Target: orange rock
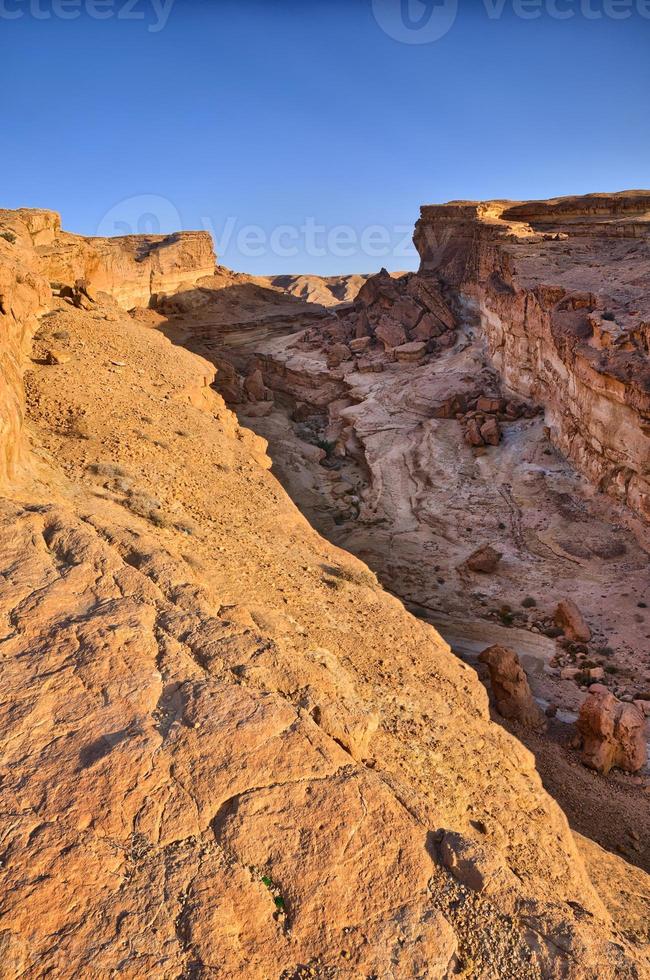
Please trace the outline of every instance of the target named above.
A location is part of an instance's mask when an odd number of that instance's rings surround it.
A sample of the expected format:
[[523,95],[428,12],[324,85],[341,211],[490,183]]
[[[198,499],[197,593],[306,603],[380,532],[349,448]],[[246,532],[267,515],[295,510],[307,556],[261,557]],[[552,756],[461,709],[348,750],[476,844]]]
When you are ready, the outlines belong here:
[[562,629],[566,637],[570,640],[578,642],[588,642],[591,638],[591,631],[585,619],[575,603],[569,599],[565,599],[560,602],[557,607],[554,616],[554,620],[557,626]]
[[494,573],[503,555],[487,543],[480,547],[466,559],[466,565],[472,571],[484,574],[490,574]]
[[576,726],[582,745],[582,757],[586,766],[607,774],[614,766],[630,772],[636,772],[644,766],[647,756],[644,715],[634,704],[621,702],[604,685],[592,685],[582,705]]
[[491,686],[497,711],[505,718],[518,722],[527,728],[543,729],[545,724],[542,712],[534,700],[524,671],[515,652],[499,645],[493,645],[482,652],[479,657],[479,662],[486,664],[489,669]]

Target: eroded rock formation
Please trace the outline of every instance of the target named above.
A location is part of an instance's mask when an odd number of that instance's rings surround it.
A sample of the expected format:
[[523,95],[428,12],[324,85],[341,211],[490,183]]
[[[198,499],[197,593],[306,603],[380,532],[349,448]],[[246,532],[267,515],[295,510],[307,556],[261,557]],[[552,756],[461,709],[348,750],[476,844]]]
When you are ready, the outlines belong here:
[[477,310],[493,362],[509,390],[543,404],[552,441],[601,489],[622,500],[645,520],[650,520],[650,365],[648,357],[650,266],[647,243],[650,237],[650,191],[634,191],[536,202],[453,202],[447,205],[422,207],[414,239],[421,257],[421,273],[458,289],[461,299]]
[[110,295],[123,307],[147,306],[154,296],[194,285],[200,278],[213,275],[216,261],[211,236],[206,232],[179,232],[167,235],[130,236],[110,238],[87,238],[62,231],[59,215],[54,211],[23,209],[16,211],[0,210],[0,228],[14,237],[15,243],[32,251],[32,261],[50,282],[69,284],[80,278],[86,280],[92,293],[102,291]]
[[607,774],[613,766],[635,773],[647,762],[644,713],[635,705],[618,701],[607,688],[600,684],[593,684],[581,707],[577,727],[585,765]]
[[[459,972],[486,980],[552,977],[641,979],[648,966],[633,910],[615,897],[625,881],[626,864],[612,855],[609,879],[596,892],[563,813],[543,789],[530,752],[489,719],[486,694],[472,670],[454,657],[435,629],[409,615],[361,562],[318,537],[271,475],[265,442],[240,425],[212,388],[213,366],[150,329],[155,313],[129,315],[101,295],[92,311],[76,309],[50,295],[38,248],[0,243],[0,263],[13,311],[0,338],[3,376],[14,410],[2,441],[17,439],[23,416],[31,453],[3,487],[0,528],[3,685],[0,715],[2,750],[2,970],[5,977],[111,975],[260,977],[339,976],[451,977]],[[206,297],[201,287],[176,306],[194,316]],[[246,392],[265,395],[253,372]],[[341,386],[323,372],[323,391]],[[127,263],[139,245],[128,242]],[[288,315],[278,301],[273,316]]]
[[526,675],[515,652],[499,645],[493,645],[482,652],[479,657],[479,662],[483,663],[489,668],[490,682],[497,710],[503,717],[517,722],[527,728],[540,729],[544,727],[543,715],[533,698]]

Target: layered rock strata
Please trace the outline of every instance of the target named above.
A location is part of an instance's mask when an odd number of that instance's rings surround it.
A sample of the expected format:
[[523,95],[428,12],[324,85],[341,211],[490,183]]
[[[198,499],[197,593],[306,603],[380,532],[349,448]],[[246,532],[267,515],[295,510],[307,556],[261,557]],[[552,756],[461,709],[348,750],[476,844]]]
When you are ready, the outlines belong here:
[[421,273],[457,289],[461,300],[477,311],[493,362],[508,389],[543,405],[552,440],[596,486],[624,502],[644,520],[650,519],[650,362],[649,358],[650,290],[650,192],[632,191],[609,195],[593,195],[536,202],[459,202],[422,208],[414,239],[421,257]]
[[112,238],[87,238],[62,231],[60,217],[55,211],[22,209],[17,211],[0,210],[0,230],[14,237],[16,244],[33,249],[35,263],[46,279],[53,283],[70,284],[81,278],[87,281],[91,294],[100,291],[112,296],[122,307],[147,306],[154,296],[194,285],[201,277],[213,275],[216,261],[211,236],[206,232],[179,232],[168,235],[135,235]]
[[[264,443],[240,426],[211,388],[212,367],[101,299],[87,312],[50,297],[41,278],[1,344],[27,343],[44,300],[26,377],[30,463],[5,486],[0,508],[3,695],[0,707],[3,794],[0,943],[6,977],[121,975],[253,977],[340,976],[450,977],[462,972],[478,978],[641,977],[647,966],[627,909],[619,927],[614,881],[624,881],[625,865],[617,860],[602,894],[615,919],[594,889],[562,812],[543,790],[530,753],[489,720],[485,693],[472,671],[454,658],[435,630],[406,613],[362,563],[324,541],[312,530],[269,473]],[[16,406],[26,405],[19,372],[2,369]],[[12,281],[31,274],[26,263]]]

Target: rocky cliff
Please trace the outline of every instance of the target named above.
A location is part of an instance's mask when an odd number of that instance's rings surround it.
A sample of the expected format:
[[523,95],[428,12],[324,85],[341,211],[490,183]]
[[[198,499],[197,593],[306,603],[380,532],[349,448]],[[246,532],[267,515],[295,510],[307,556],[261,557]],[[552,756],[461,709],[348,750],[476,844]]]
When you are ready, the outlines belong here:
[[[211,386],[214,368],[103,298],[84,310],[51,296],[36,272],[43,248],[21,241],[1,247],[0,266],[9,298],[2,314],[2,377],[15,420],[1,432],[3,458],[10,459],[23,410],[31,462],[5,483],[0,501],[0,614],[3,666],[0,730],[3,787],[0,946],[4,977],[77,976],[325,977],[628,978],[647,976],[640,905],[646,881],[635,878],[631,897],[625,863],[610,855],[607,879],[594,889],[581,854],[597,869],[602,851],[575,840],[560,809],[543,789],[530,752],[490,720],[485,692],[473,671],[454,657],[435,629],[409,615],[362,563],[317,536],[271,475],[264,442],[240,426]],[[18,362],[27,368],[23,390]]]
[[491,357],[508,389],[543,404],[552,440],[597,487],[623,501],[645,520],[650,519],[650,362],[649,358],[650,292],[650,192],[632,191],[609,195],[592,195],[537,202],[459,202],[422,208],[414,239],[421,257],[421,272],[450,284],[479,315]]
[[17,243],[25,247],[33,247],[38,268],[49,281],[71,285],[79,277],[87,280],[91,294],[100,290],[113,297],[124,308],[147,306],[153,296],[193,285],[203,276],[212,276],[216,263],[211,236],[206,232],[179,232],[168,235],[136,235],[112,238],[84,237],[62,231],[59,214],[46,210],[22,209],[14,212],[0,210],[0,228],[16,238]]

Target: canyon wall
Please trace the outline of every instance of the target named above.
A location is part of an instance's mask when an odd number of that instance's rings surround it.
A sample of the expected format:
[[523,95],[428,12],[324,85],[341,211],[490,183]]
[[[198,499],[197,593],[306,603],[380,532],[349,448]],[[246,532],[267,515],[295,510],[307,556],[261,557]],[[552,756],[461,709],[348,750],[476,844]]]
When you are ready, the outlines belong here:
[[78,278],[86,278],[91,294],[101,291],[111,295],[122,307],[148,306],[152,297],[161,293],[173,293],[179,288],[193,286],[201,277],[213,275],[216,262],[211,236],[206,232],[178,232],[167,235],[136,235],[111,238],[83,237],[62,231],[59,215],[54,211],[22,209],[17,211],[0,211],[0,227],[16,237],[17,242],[25,247],[33,247],[40,270],[49,281],[71,285]]
[[645,520],[650,520],[650,362],[648,358],[650,271],[650,193],[625,192],[615,195],[596,195],[539,202],[462,202],[422,207],[414,238],[421,258],[420,274],[434,276],[458,290],[470,309],[477,311],[493,362],[508,388],[543,405],[552,440],[597,487],[619,499]]
[[11,476],[23,452],[22,425],[24,412],[23,369],[38,322],[37,315],[48,308],[53,293],[49,285],[57,282],[70,285],[78,278],[86,278],[91,295],[99,291],[106,293],[122,306],[148,305],[153,294],[174,292],[183,286],[194,285],[199,278],[214,273],[215,259],[210,234],[199,232],[181,232],[167,236],[128,236],[120,238],[85,238],[61,231],[60,217],[56,212],[43,209],[0,210],[0,327],[3,333],[0,348],[0,481]]
[[[622,925],[613,899],[628,882],[626,864],[614,856],[608,882],[596,893],[565,816],[543,787],[530,752],[490,719],[485,689],[431,626],[412,617],[361,562],[317,536],[273,477],[262,441],[241,426],[210,386],[212,367],[102,297],[89,309],[78,309],[51,294],[39,270],[43,247],[22,239],[0,246],[3,291],[2,374],[14,419],[3,432],[3,447],[16,440],[25,403],[38,477],[25,468],[0,495],[0,613],[3,665],[0,734],[3,785],[0,950],[6,978],[57,976],[251,977],[356,976],[530,980],[549,978],[640,980],[648,966],[642,940]],[[40,220],[21,235],[58,236],[54,223]],[[24,401],[20,362],[29,363]]]
[[0,237],[0,483],[13,475],[22,451],[22,426],[24,414],[24,396],[22,382],[22,374],[25,358],[31,338],[37,326],[37,314],[45,309],[50,292],[47,283],[39,273],[32,253]]

